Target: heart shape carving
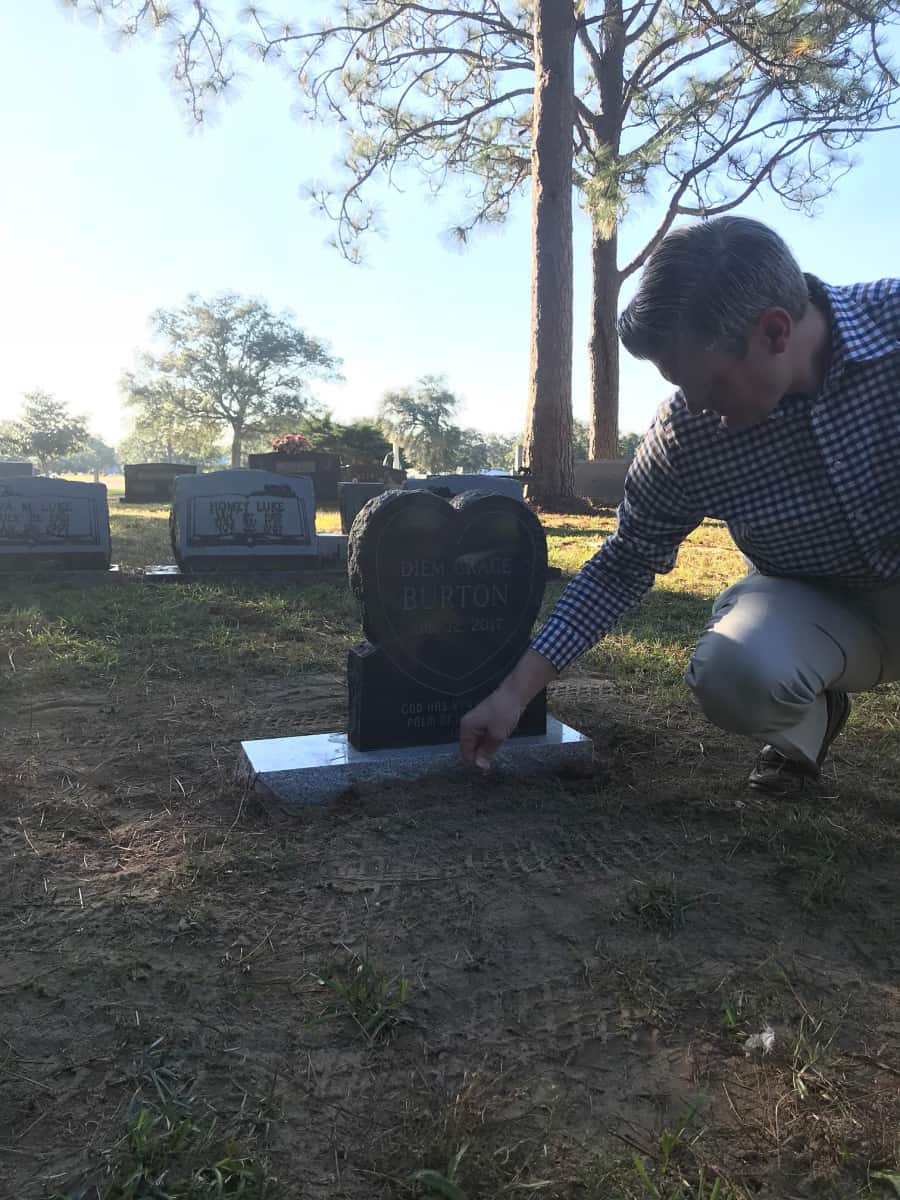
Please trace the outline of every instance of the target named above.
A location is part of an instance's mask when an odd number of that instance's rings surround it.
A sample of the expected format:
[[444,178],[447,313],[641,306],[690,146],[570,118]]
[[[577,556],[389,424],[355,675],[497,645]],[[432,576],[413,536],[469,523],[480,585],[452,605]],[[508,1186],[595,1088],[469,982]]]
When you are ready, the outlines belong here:
[[360,604],[365,635],[410,680],[448,695],[457,696],[500,682],[526,648],[542,601],[547,565],[546,537],[538,518],[525,504],[508,496],[468,491],[449,501],[425,491],[390,491],[372,500],[361,510],[351,529],[348,555],[350,584]]

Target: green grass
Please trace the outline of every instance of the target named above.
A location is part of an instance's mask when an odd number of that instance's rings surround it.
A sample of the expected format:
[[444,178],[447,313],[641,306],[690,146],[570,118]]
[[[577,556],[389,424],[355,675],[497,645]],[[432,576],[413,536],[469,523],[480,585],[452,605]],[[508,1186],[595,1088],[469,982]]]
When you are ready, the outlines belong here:
[[[0,774],[7,789],[8,973],[0,1000],[11,1001],[15,980],[30,979],[0,1086],[0,1114],[20,1112],[12,1087],[34,1082],[26,1115],[0,1139],[36,1200],[190,1200],[219,1196],[274,1197],[269,1138],[278,1144],[277,1172],[288,1195],[302,1195],[313,1135],[326,1143],[315,1193],[357,1200],[483,1200],[532,1195],[548,1200],[738,1200],[794,1194],[830,1200],[889,1197],[897,1171],[896,1016],[882,1005],[896,968],[897,796],[900,792],[900,686],[859,697],[822,796],[774,805],[748,798],[741,785],[754,748],[705,725],[681,679],[713,598],[745,569],[723,526],[709,521],[690,536],[672,574],[570,673],[575,697],[564,715],[596,737],[601,768],[592,780],[442,780],[432,785],[361,788],[324,813],[270,814],[232,782],[237,738],[334,726],[348,648],[362,633],[346,582],[265,584],[257,579],[157,587],[132,579],[86,591],[49,584],[0,591],[0,668],[4,699],[18,719]],[[131,575],[148,563],[171,561],[165,508],[112,505],[114,557]],[[547,519],[551,563],[573,573],[613,528],[611,514]],[[85,1170],[38,1193],[29,1153],[47,1153],[73,1129]],[[688,1097],[705,1095],[689,1122],[657,1091],[672,1047],[691,1059]],[[618,1110],[619,1076],[603,1074],[613,1053],[647,1094],[640,1116]],[[131,1071],[142,1021],[173,1034],[182,1058],[151,1048]],[[770,1022],[778,1033],[772,1054],[750,1060],[742,1045]],[[79,1044],[98,1071],[60,1089]],[[68,689],[97,707],[56,716]],[[320,513],[320,530],[338,527],[334,511]],[[548,586],[544,615],[566,584]]]
[[348,1020],[369,1045],[389,1038],[401,1024],[410,1022],[410,980],[401,972],[391,976],[373,962],[365,950],[359,955],[352,955],[349,961],[325,971],[318,982],[330,994],[325,1008],[316,1021]]
[[628,898],[630,907],[644,926],[651,929],[660,930],[671,936],[684,927],[690,913],[703,903],[704,895],[689,888],[682,882],[671,876],[647,881],[638,881],[629,889]]
[[[112,498],[109,506],[113,562],[128,572],[140,571],[150,564],[165,564],[174,562],[169,531],[169,505],[122,505]],[[319,533],[340,531],[340,516],[337,508],[319,507],[316,516],[316,528]]]
[[88,1180],[83,1177],[52,1196],[51,1200],[264,1200],[276,1200],[284,1194],[246,1144],[256,1140],[265,1116],[260,1112],[255,1118],[244,1115],[225,1119],[195,1092],[193,1085],[166,1064],[159,1040],[145,1052],[145,1067],[127,1108],[124,1134],[118,1143],[106,1150],[104,1169]]

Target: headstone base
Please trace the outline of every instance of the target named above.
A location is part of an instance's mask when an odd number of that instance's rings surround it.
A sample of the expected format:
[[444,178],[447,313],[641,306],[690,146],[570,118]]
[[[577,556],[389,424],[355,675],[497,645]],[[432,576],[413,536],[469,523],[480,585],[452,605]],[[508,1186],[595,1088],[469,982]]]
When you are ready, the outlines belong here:
[[337,559],[301,559],[303,566],[292,565],[290,569],[269,569],[259,566],[240,569],[232,563],[215,569],[185,570],[175,564],[150,564],[143,569],[141,577],[148,582],[207,583],[225,580],[254,579],[274,582],[319,579],[346,579],[346,565]]
[[60,566],[39,565],[24,562],[17,568],[4,566],[0,571],[0,587],[14,585],[20,587],[24,583],[51,583],[81,588],[106,585],[119,582],[125,577],[118,565],[114,564],[108,567],[74,568],[67,564]]
[[[320,805],[335,798],[355,784],[419,780],[433,774],[446,776],[472,770],[464,765],[456,744],[364,751],[355,750],[342,732],[241,742],[238,776],[262,796],[290,807]],[[589,770],[593,761],[593,741],[552,717],[548,717],[546,735],[510,738],[498,753],[491,770],[532,774],[539,771]]]

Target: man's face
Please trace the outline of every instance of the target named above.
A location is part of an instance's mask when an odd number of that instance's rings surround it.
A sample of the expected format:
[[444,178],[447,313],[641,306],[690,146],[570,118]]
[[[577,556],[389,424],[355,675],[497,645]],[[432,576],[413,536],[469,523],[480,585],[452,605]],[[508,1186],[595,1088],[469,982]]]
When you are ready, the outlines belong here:
[[766,322],[766,313],[757,326],[748,331],[746,352],[742,357],[722,351],[707,350],[683,341],[671,359],[657,364],[663,376],[682,390],[690,413],[711,411],[720,415],[722,426],[731,431],[743,430],[764,421],[777,406],[790,387],[791,372],[787,350],[791,319],[785,314],[787,328],[783,321]]

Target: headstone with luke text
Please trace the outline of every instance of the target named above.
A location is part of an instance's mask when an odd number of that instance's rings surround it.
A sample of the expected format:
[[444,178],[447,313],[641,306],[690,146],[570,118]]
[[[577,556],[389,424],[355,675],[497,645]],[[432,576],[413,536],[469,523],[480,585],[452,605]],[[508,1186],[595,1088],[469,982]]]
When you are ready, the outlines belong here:
[[[427,491],[395,491],[372,500],[354,523],[349,540],[349,580],[360,605],[366,641],[350,650],[348,665],[349,699],[349,742],[358,750],[448,743],[458,738],[460,718],[498,685],[526,649],[541,604],[547,570],[546,538],[539,520],[518,498],[469,491],[450,502]],[[545,733],[545,695],[541,692],[522,714],[518,734]]]
[[292,570],[318,558],[315,524],[315,505],[312,480],[303,476],[279,476],[263,470],[237,469],[176,478],[171,521],[173,547],[179,567],[188,572],[215,571]]
[[91,570],[106,571],[110,566],[111,546],[106,485],[27,475],[0,478],[0,571],[15,571],[36,569]]

